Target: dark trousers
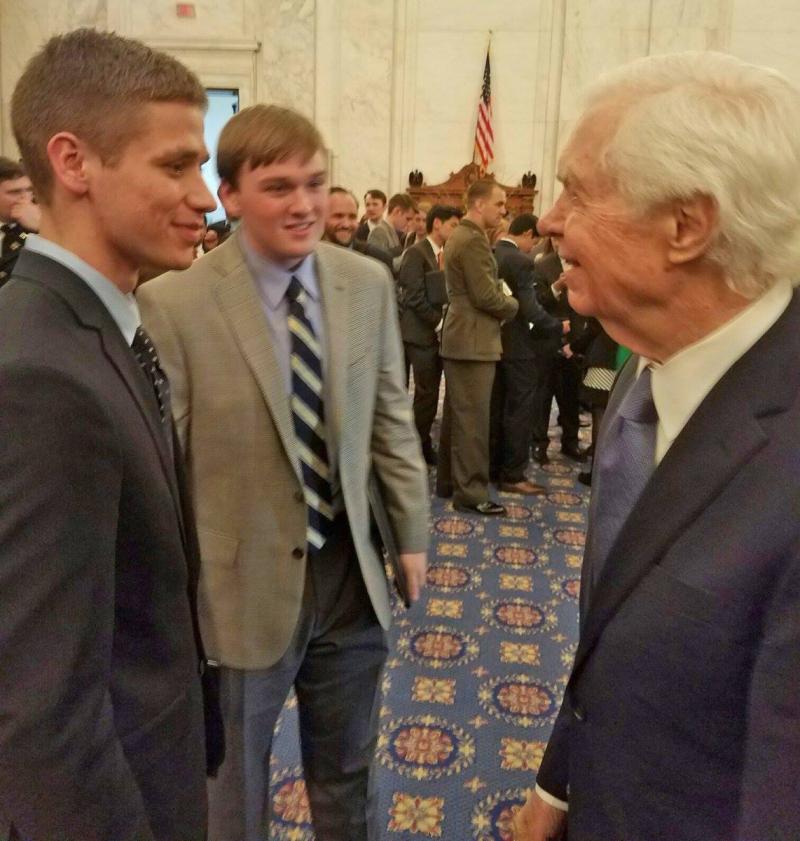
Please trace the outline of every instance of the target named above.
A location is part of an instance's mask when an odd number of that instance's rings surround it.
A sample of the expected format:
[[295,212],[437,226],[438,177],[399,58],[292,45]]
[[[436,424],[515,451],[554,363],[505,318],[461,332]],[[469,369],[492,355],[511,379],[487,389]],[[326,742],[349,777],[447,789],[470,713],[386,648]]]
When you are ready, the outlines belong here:
[[446,388],[441,430],[436,489],[438,495],[447,497],[452,494],[454,504],[471,506],[488,501],[489,465],[490,402],[496,366],[495,362],[470,361],[443,359]]
[[524,480],[529,458],[529,450],[534,423],[534,412],[537,383],[539,374],[535,359],[505,359],[498,363],[491,400],[490,465],[490,476],[503,482],[516,483]]
[[438,343],[432,346],[424,347],[404,342],[406,373],[406,383],[409,379],[409,370],[413,368],[414,380],[413,409],[415,426],[423,446],[430,445],[430,431],[437,412],[442,370],[442,362],[440,357]]
[[269,792],[271,746],[275,724],[291,686],[297,693],[303,766],[316,841],[377,841],[379,830],[373,764],[379,723],[380,677],[388,649],[385,632],[378,623],[367,594],[345,517],[340,515],[324,548],[308,558],[303,604],[293,640],[282,658],[269,669],[248,671],[221,667],[221,697],[227,744],[226,758],[216,779],[209,781],[209,841],[266,841],[269,836],[270,797]]
[[548,428],[553,397],[557,400],[562,431],[561,446],[577,446],[579,427],[579,393],[581,374],[578,364],[574,358],[568,359],[562,355],[540,359],[540,379],[535,398],[534,425],[532,438],[535,445],[547,444],[549,440]]

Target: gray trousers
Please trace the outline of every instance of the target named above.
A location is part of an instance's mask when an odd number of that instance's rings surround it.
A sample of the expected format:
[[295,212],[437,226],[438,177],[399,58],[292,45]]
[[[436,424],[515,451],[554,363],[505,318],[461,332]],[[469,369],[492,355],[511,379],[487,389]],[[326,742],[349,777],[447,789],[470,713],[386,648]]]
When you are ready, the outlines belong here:
[[227,744],[226,758],[216,779],[209,780],[209,841],[267,841],[269,836],[270,794],[270,758],[274,726],[292,685],[297,693],[303,768],[317,841],[378,841],[377,795],[374,788],[373,763],[379,723],[380,677],[388,650],[386,634],[377,621],[365,587],[345,516],[339,516],[323,550],[309,555],[301,614],[289,648],[277,663],[265,670],[221,669],[221,697]]

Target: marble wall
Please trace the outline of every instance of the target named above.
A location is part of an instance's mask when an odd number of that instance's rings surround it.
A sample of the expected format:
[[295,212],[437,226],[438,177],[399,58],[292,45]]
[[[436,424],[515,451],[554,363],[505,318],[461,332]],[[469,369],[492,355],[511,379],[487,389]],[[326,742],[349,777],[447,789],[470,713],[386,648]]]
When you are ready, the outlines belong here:
[[49,35],[84,24],[117,30],[168,50],[191,65],[209,86],[239,87],[243,106],[258,100],[291,105],[317,120],[330,147],[333,179],[361,193],[375,185],[391,192],[405,188],[408,171],[421,168],[428,183],[438,183],[471,159],[477,102],[487,45],[491,37],[492,82],[496,141],[494,171],[500,180],[514,185],[528,169],[539,176],[537,209],[547,208],[554,198],[556,156],[579,112],[582,91],[599,73],[637,56],[686,49],[720,49],[754,62],[772,64],[800,85],[800,4],[795,0],[489,0],[469,5],[460,0],[228,0],[194,0],[195,18],[176,18],[174,1],[149,0],[0,0],[0,146],[5,154],[15,154],[8,122],[8,103],[15,82],[26,60]]

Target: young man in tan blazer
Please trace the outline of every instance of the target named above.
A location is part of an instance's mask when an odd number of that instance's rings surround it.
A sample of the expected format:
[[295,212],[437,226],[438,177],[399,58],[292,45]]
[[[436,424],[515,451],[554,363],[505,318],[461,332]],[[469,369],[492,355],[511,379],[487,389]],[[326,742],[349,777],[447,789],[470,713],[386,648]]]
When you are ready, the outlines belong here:
[[328,189],[323,140],[311,122],[289,109],[260,105],[240,111],[225,127],[219,141],[217,162],[225,203],[242,219],[239,231],[185,273],[160,277],[140,289],[140,304],[171,381],[175,416],[193,487],[201,545],[200,615],[210,656],[221,664],[222,702],[229,741],[227,759],[209,790],[211,841],[261,841],[268,837],[269,761],[274,724],[291,686],[297,692],[305,775],[317,841],[377,838],[376,807],[370,776],[378,725],[379,679],[386,652],[390,608],[383,564],[370,535],[369,479],[377,479],[411,600],[416,598],[424,581],[428,533],[426,472],[406,393],[392,282],[384,266],[320,239],[325,225]]

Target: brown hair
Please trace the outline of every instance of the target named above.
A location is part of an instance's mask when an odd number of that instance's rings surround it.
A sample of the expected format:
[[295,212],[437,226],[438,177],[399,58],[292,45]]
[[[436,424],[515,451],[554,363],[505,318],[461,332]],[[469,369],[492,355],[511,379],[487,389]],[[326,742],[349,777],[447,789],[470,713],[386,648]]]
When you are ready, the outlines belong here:
[[0,156],[0,182],[11,180],[15,180],[24,177],[26,173],[23,166],[19,163],[7,157]]
[[67,131],[77,135],[99,154],[104,163],[114,163],[141,126],[136,112],[145,104],[160,102],[183,102],[205,109],[207,102],[205,91],[198,78],[180,62],[137,41],[90,29],[79,29],[70,33],[51,38],[28,63],[14,90],[11,102],[12,128],[28,172],[40,200],[49,201],[53,176],[47,153],[47,142],[58,132]]
[[488,199],[492,194],[497,185],[495,181],[484,179],[480,179],[472,183],[467,190],[465,200],[466,206],[469,208],[473,206],[475,202],[481,199]]
[[416,204],[409,194],[403,193],[396,193],[389,199],[388,208],[388,213],[391,214],[395,208],[401,208],[406,211],[413,210],[416,212]]
[[246,163],[252,168],[269,165],[277,161],[282,161],[297,155],[306,163],[315,153],[324,150],[324,142],[320,133],[310,120],[294,110],[273,105],[258,104],[244,109],[234,116],[224,127],[219,138],[217,152],[217,169],[220,178],[235,188],[242,168]]

